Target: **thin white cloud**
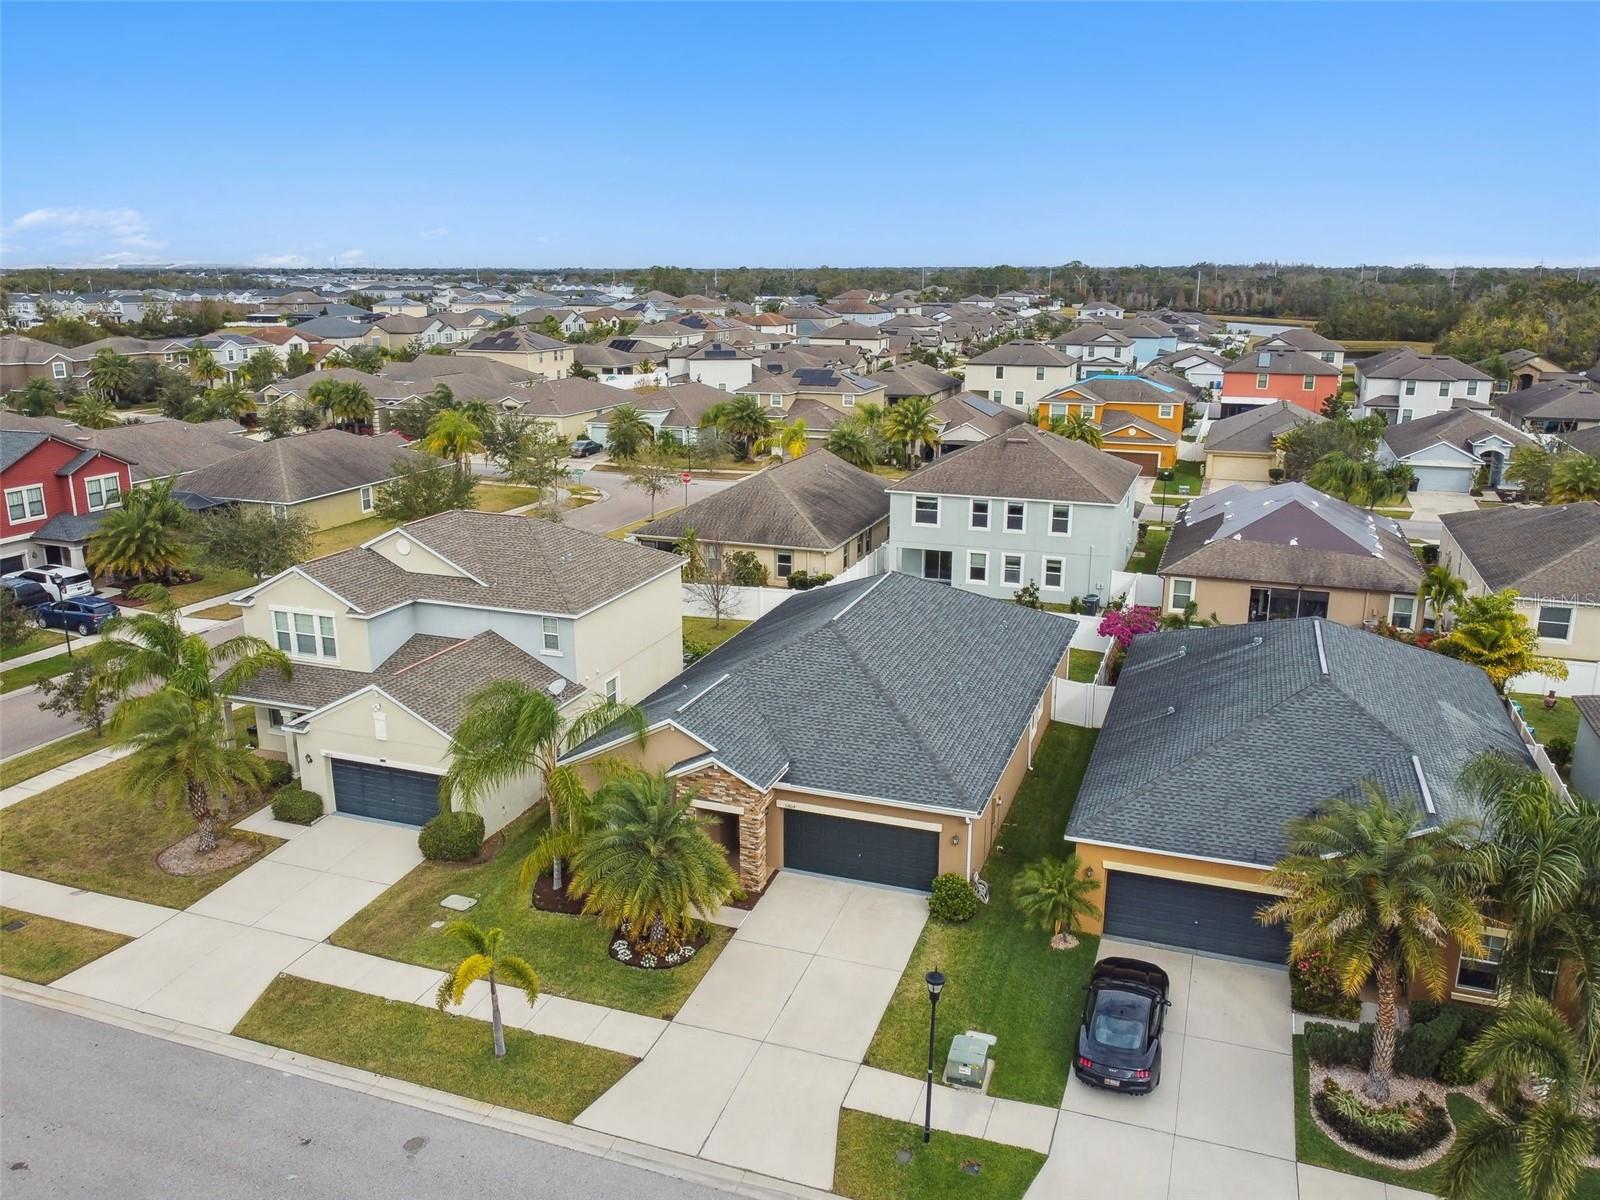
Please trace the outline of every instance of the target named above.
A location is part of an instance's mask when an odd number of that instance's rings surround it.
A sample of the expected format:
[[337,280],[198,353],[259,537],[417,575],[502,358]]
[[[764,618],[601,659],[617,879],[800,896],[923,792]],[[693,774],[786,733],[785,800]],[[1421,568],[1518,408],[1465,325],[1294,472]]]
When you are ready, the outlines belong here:
[[255,259],[253,265],[262,268],[303,268],[311,265],[310,261],[306,256],[290,253],[288,254],[262,255]]
[[84,207],[46,207],[29,210],[8,223],[5,232],[14,254],[26,246],[28,252],[50,259],[52,249],[71,248],[83,261],[111,264],[130,261],[149,261],[154,251],[162,250],[168,243],[153,236],[148,218],[133,208],[99,209]]
[[342,266],[358,264],[364,262],[367,256],[363,249],[358,248],[344,250],[336,256],[338,264]]
[[438,240],[450,236],[451,230],[446,227],[435,227],[435,228],[419,231],[416,236],[422,240]]
[[57,232],[65,230],[91,231],[121,238],[142,236],[148,233],[149,223],[139,211],[131,208],[113,209],[95,209],[80,207],[51,208],[47,207],[30,210],[10,222],[8,229],[14,233],[28,231]]

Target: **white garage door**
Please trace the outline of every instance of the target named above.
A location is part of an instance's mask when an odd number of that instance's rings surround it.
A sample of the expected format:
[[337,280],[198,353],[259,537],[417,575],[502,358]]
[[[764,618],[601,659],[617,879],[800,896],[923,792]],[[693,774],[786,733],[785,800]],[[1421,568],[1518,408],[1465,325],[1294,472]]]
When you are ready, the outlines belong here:
[[1469,492],[1475,472],[1470,468],[1463,468],[1436,466],[1417,466],[1413,468],[1417,482],[1415,490],[1464,493]]

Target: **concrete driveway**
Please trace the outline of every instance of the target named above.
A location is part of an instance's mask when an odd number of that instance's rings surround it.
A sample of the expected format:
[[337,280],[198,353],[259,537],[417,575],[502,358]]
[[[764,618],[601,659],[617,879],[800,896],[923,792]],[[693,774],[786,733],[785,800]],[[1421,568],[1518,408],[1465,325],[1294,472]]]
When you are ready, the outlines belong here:
[[579,1116],[578,1125],[819,1188],[832,1186],[839,1110],[926,919],[925,896],[783,871],[741,926],[660,1039],[637,1067]]
[[240,826],[291,839],[286,844],[141,937],[64,977],[54,985],[64,990],[222,1032],[230,1031],[272,980],[420,862],[415,829],[331,814],[309,827],[285,825],[259,813]]
[[[1281,970],[1107,940],[1101,943],[1101,956],[1121,955],[1155,962],[1170,974],[1172,1007],[1167,1016],[1161,1083],[1149,1097],[1126,1096],[1091,1088],[1072,1077],[1064,1094],[1050,1159],[1029,1192],[1030,1197],[1114,1194],[1132,1200],[1198,1200],[1221,1197],[1269,1200],[1301,1194],[1295,1156],[1291,1026],[1287,974]],[[1340,1198],[1346,1193],[1331,1191],[1319,1194]]]

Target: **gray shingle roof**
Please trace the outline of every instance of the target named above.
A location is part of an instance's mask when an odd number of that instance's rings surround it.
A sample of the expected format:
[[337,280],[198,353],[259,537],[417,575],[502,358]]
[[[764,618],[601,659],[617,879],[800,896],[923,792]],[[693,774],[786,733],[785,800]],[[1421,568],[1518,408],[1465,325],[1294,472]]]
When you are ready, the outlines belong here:
[[[1477,368],[1461,362],[1448,355],[1421,354],[1409,347],[1399,347],[1394,350],[1375,355],[1357,364],[1358,371],[1364,378],[1391,379],[1409,379],[1427,381],[1491,381],[1492,377]],[[1245,361],[1251,357],[1247,354],[1240,361]]]
[[701,542],[823,550],[832,550],[888,517],[888,499],[881,479],[821,449],[811,449],[801,456],[757,473],[734,485],[641,527],[634,535],[642,540],[675,540],[692,526]]
[[566,343],[549,337],[526,327],[519,326],[481,334],[464,348],[471,351],[510,353],[537,352],[565,347]]
[[1600,422],[1600,391],[1584,379],[1553,379],[1543,381],[1528,388],[1509,392],[1496,398],[1496,402],[1504,409],[1524,419],[1563,419]]
[[335,429],[329,429],[257,444],[187,475],[184,488],[220,499],[264,503],[291,504],[385,481],[400,458],[411,453],[400,438],[388,435],[365,437]]
[[1495,749],[1529,761],[1495,688],[1477,667],[1328,621],[1308,619],[1173,631],[1140,636],[1132,644],[1069,823],[1066,836],[1169,853],[1271,866],[1284,852],[1283,824],[1336,797],[1357,798],[1361,780],[1373,780],[1393,799],[1421,797],[1415,759],[1440,819],[1478,815],[1457,782],[1461,768],[1478,752]]
[[994,349],[970,359],[970,363],[983,365],[1064,367],[1071,365],[1072,360],[1058,350],[1036,341],[1018,340],[1000,345]]
[[209,423],[192,423],[180,421],[153,421],[137,424],[126,424],[96,431],[81,430],[73,438],[78,442],[129,461],[133,466],[132,479],[139,482],[195,471],[252,449],[257,443]]
[[1259,344],[1265,346],[1281,345],[1312,353],[1344,350],[1342,344],[1317,333],[1313,328],[1294,327],[1266,338]]
[[1515,588],[1522,595],[1543,599],[1572,599],[1593,603],[1600,595],[1600,501],[1550,506],[1513,506],[1446,514],[1440,519],[1489,589]]
[[[974,814],[983,810],[1070,641],[1073,621],[894,572],[862,581],[817,589],[794,597],[729,640],[642,703],[651,725],[669,720],[716,749],[715,759],[757,785],[786,784]],[[610,739],[604,734],[578,751],[590,753]]]
[[1273,452],[1275,437],[1301,425],[1323,422],[1327,418],[1286,401],[1278,401],[1217,421],[1210,428],[1204,445],[1207,452],[1268,454]]
[[1467,409],[1454,409],[1386,427],[1382,440],[1397,458],[1403,458],[1441,442],[1472,454],[1472,443],[1487,437],[1499,437],[1516,447],[1535,444],[1533,439],[1504,423],[1478,411]]
[[1247,352],[1224,368],[1224,374],[1272,374],[1336,376],[1341,374],[1340,369],[1304,351],[1258,349]]
[[37,447],[50,439],[51,435],[41,431],[26,431],[7,429],[0,429],[0,469],[10,468]]
[[884,368],[874,373],[870,378],[885,385],[887,400],[920,395],[933,395],[959,387],[960,380],[922,363],[912,362]]
[[1574,704],[1587,724],[1596,734],[1600,734],[1600,695],[1573,696]]
[[1000,497],[1068,502],[1118,504],[1140,474],[1138,466],[1079,441],[1071,440],[1024,423],[977,444],[944,456],[890,486],[888,490],[908,493]]

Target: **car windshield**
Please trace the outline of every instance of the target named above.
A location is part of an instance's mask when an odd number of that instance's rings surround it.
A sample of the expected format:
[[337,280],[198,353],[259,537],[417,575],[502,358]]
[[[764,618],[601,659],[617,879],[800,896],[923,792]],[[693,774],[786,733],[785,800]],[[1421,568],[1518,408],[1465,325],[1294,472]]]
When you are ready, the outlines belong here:
[[1114,1049],[1141,1051],[1145,1048],[1145,1036],[1151,1003],[1147,998],[1120,992],[1101,991],[1098,995],[1090,1027],[1091,1037],[1101,1045]]

